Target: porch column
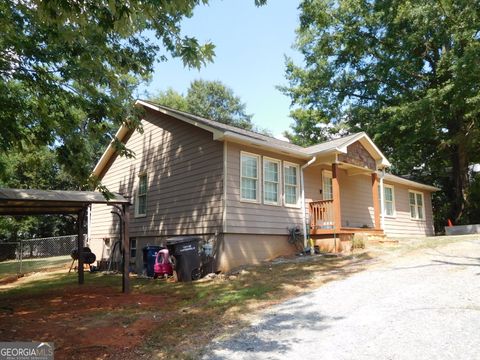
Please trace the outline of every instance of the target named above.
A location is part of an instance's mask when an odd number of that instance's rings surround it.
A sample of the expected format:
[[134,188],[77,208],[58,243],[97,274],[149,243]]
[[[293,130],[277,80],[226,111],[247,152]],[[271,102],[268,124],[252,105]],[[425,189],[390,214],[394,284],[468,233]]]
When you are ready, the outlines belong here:
[[332,165],[332,188],[334,216],[334,228],[336,232],[339,232],[341,227],[341,212],[340,195],[340,191],[338,177],[338,164],[334,163]]
[[380,214],[379,194],[378,189],[378,177],[376,173],[372,173],[371,175],[372,179],[372,196],[373,200],[374,216],[374,225],[375,229],[381,229]]

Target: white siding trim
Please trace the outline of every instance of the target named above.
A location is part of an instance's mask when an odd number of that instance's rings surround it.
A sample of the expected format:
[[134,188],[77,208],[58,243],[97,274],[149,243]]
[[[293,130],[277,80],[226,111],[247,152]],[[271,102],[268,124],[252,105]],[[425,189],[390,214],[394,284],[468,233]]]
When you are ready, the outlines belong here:
[[381,229],[384,230],[385,230],[385,218],[384,211],[385,213],[384,204],[384,180],[385,172],[384,169],[381,173],[380,171],[380,180],[379,184],[380,190],[380,204],[381,224]]
[[224,141],[223,146],[223,217],[222,224],[223,232],[226,233],[227,231],[227,167],[228,169],[227,162],[228,150],[227,146],[228,146],[226,141]]

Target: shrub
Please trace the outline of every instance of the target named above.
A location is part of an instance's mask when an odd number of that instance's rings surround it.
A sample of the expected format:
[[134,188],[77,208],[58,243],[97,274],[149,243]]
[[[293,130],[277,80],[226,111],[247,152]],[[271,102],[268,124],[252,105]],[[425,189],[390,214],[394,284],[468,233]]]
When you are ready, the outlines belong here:
[[357,249],[364,249],[365,247],[365,237],[361,235],[356,234],[352,239],[352,250]]

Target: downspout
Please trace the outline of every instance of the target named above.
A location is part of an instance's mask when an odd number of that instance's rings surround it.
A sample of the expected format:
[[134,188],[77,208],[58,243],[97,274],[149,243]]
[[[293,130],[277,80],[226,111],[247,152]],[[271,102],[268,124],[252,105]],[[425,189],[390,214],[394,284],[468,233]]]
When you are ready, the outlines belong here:
[[306,213],[306,207],[305,196],[304,181],[304,177],[303,173],[304,169],[311,165],[312,164],[316,161],[316,157],[314,157],[311,159],[305,164],[301,166],[300,178],[301,186],[301,192],[302,214],[303,226],[304,246],[304,250],[307,246],[307,234]]
[[381,227],[383,231],[384,229],[384,213],[385,215],[384,206],[384,184],[385,168],[382,168],[382,170],[380,174],[380,201],[381,221]]

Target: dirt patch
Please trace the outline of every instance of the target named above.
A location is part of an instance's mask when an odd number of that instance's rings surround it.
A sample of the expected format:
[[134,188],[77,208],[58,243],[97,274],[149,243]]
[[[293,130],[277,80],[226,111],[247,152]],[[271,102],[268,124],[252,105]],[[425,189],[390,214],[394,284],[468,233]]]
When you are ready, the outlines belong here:
[[30,297],[21,295],[3,300],[0,309],[0,338],[4,341],[53,341],[55,345],[55,357],[61,359],[102,359],[119,357],[119,353],[130,350],[143,343],[149,330],[160,323],[167,313],[161,310],[165,300],[165,295],[137,294],[125,295],[110,287],[101,288],[85,286],[80,288],[76,286],[69,287]]

